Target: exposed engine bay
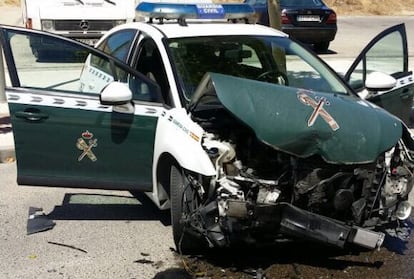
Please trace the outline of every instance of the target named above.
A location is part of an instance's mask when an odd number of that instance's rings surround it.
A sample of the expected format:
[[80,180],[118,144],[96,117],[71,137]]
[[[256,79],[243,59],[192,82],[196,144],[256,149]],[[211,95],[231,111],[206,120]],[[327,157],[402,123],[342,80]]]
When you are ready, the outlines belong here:
[[[258,138],[253,130],[216,101],[209,100],[207,105],[201,105],[193,111],[193,118],[206,132],[203,138],[202,145],[217,169],[216,177],[202,177],[196,174],[187,172],[186,177],[197,198],[197,206],[188,206],[193,210],[183,211],[183,220],[189,230],[207,241],[208,245],[223,247],[239,241],[251,243],[297,238],[321,242],[339,247],[355,245],[373,249],[381,246],[385,235],[377,228],[391,224],[398,227],[399,221],[407,219],[411,212],[411,206],[407,199],[413,186],[414,156],[402,139],[393,148],[379,155],[375,162],[363,164],[338,164],[328,163],[318,155],[302,158],[282,151]],[[195,201],[188,199],[187,204]]]

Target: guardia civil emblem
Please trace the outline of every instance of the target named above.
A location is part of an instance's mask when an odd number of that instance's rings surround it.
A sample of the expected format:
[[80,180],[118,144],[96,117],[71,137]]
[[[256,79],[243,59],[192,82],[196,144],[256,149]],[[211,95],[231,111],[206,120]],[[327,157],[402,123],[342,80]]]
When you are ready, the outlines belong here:
[[93,152],[92,149],[98,145],[97,143],[97,139],[93,139],[93,133],[92,133],[87,130],[81,134],[81,138],[78,138],[77,141],[76,145],[78,149],[82,151],[82,152],[78,158],[79,162],[83,160],[86,155],[92,162],[98,161],[97,160],[97,158]]
[[297,96],[300,102],[304,104],[313,108],[313,111],[308,121],[308,127],[309,127],[313,126],[318,116],[321,116],[324,121],[328,124],[333,131],[337,131],[340,127],[336,121],[328,112],[324,107],[325,106],[329,106],[330,102],[324,97],[315,97],[315,100],[306,93],[309,93],[303,90],[300,90],[297,94]]

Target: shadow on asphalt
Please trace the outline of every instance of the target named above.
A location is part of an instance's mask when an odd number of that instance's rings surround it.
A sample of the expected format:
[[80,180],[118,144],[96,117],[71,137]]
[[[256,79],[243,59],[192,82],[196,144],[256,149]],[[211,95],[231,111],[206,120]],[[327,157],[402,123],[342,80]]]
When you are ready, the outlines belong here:
[[[247,279],[256,278],[314,278],[321,277],[313,273],[315,269],[326,271],[329,279],[334,274],[341,274],[349,268],[362,268],[370,270],[379,270],[385,263],[381,260],[371,260],[367,261],[366,251],[354,251],[325,247],[317,243],[301,242],[286,242],[260,247],[236,247],[225,249],[217,249],[201,256],[179,256],[182,263],[182,269],[176,269],[166,270],[157,274],[153,279],[184,278],[231,278]],[[193,276],[191,277],[178,277],[184,274]]]
[[188,273],[185,269],[175,268],[171,268],[164,271],[157,273],[153,279],[191,279],[194,277]]
[[337,52],[329,49],[327,51],[319,52],[316,53],[319,55],[323,55],[321,54],[326,55],[333,55],[338,54]]
[[[283,242],[259,247],[242,245],[223,249],[213,249],[200,256],[183,256],[177,255],[183,264],[180,268],[169,269],[159,272],[154,278],[160,279],[179,278],[195,278],[201,275],[211,278],[314,278],[312,273],[308,276],[302,277],[308,272],[314,272],[315,268],[323,274],[350,275],[351,270],[359,274],[357,270],[361,268],[369,273],[376,274],[383,274],[383,269],[390,265],[390,255],[394,253],[403,255],[408,248],[407,242],[387,234],[383,249],[377,252],[360,248],[344,249],[329,247],[316,243],[300,241]],[[66,193],[61,205],[57,206],[46,216],[53,220],[159,220],[164,225],[170,225],[170,211],[160,211],[145,194],[138,193],[133,196],[122,196],[98,194]],[[414,225],[411,217],[406,223],[409,235]]]
[[138,195],[133,195],[135,197],[98,194],[71,193],[67,193],[64,197],[62,205],[58,205],[46,216],[53,220],[159,220],[163,225],[167,226],[171,224],[169,210],[159,210],[144,194]]
[[408,249],[408,242],[410,238],[412,231],[414,227],[413,218],[411,215],[410,218],[405,221],[401,221],[400,226],[396,229],[392,230],[387,234],[383,245],[387,250],[403,256]]
[[[260,269],[264,270],[273,265],[278,264],[298,264],[302,265],[327,268],[331,270],[343,270],[350,266],[370,267],[378,268],[382,266],[383,262],[368,262],[357,258],[359,254],[364,251],[340,249],[327,247],[317,243],[301,242],[287,242],[259,248],[252,247],[247,249],[245,248],[221,249],[197,258],[211,264],[226,269],[232,269],[236,271],[256,270]],[[351,256],[350,258],[337,258],[344,256]]]
[[[216,249],[207,254],[195,257],[181,256],[185,265],[185,270],[190,270],[192,274],[200,273],[217,275],[216,279],[222,276],[237,278],[319,278],[327,276],[326,278],[391,278],[395,271],[391,268],[401,262],[396,253],[402,257],[410,253],[409,240],[411,232],[414,225],[412,216],[396,231],[402,232],[405,238],[387,234],[382,250],[371,250],[358,247],[349,247],[349,249],[341,249],[322,245],[317,243],[301,241],[295,241],[280,243],[259,247],[235,247],[231,249]],[[411,271],[401,270],[401,279],[405,277]]]

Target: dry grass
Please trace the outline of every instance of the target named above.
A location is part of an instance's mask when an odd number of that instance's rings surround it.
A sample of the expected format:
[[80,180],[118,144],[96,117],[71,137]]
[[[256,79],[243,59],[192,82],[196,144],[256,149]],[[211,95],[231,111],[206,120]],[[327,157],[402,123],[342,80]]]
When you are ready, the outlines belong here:
[[[323,0],[327,5],[331,7],[340,15],[399,15],[414,14],[414,0]],[[0,0],[0,6],[20,6],[20,0]],[[239,0],[212,0],[215,2],[239,2]]]
[[19,6],[20,4],[20,0],[0,0],[0,6]]
[[414,0],[324,0],[325,3],[336,11],[340,15],[393,15],[414,14]]

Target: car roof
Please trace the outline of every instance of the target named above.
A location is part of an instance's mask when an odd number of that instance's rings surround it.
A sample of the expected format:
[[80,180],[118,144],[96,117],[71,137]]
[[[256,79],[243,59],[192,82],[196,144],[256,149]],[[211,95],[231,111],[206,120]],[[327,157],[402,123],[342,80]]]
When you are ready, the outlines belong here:
[[119,26],[114,29],[110,33],[123,29],[137,29],[145,32],[154,37],[160,36],[170,38],[177,38],[205,36],[217,36],[240,35],[278,36],[283,37],[289,36],[278,30],[272,28],[257,24],[229,23],[203,22],[188,22],[185,26],[181,25],[176,22],[168,22],[161,24],[156,21],[152,23],[137,22],[124,24]]

